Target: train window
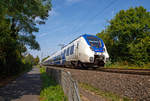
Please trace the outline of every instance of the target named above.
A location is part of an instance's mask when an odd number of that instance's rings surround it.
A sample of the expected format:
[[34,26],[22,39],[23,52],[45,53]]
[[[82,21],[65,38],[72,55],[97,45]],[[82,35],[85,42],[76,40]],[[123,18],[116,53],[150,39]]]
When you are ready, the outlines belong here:
[[102,41],[98,39],[98,38],[90,36],[87,36],[87,38],[91,46],[94,47],[98,48],[102,47],[101,42]]
[[74,50],[74,45],[72,45],[70,51],[70,55],[73,54]]
[[55,61],[57,61],[57,55],[55,58]]
[[64,50],[64,57],[66,54],[66,50]]
[[54,57],[53,60],[56,61],[56,57]]
[[61,55],[59,55],[59,60],[61,60]]
[[69,56],[69,47],[68,47],[66,56]]
[[58,60],[60,60],[61,56],[59,54],[58,56]]
[[79,47],[79,43],[77,43],[77,49]]

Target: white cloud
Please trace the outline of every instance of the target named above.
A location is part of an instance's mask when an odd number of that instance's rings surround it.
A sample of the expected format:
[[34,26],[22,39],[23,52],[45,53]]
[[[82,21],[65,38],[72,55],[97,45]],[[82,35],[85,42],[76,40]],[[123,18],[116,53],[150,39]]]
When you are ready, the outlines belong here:
[[78,2],[82,0],[80,0],[65,0],[68,2]]
[[111,13],[112,15],[113,18],[115,11],[114,7]]
[[49,15],[52,16],[57,16],[58,15],[58,11],[57,13],[53,8],[50,12],[49,10]]
[[36,17],[35,20],[36,21],[40,21],[41,20],[40,17]]
[[39,38],[42,37],[47,36],[49,34],[57,32],[66,31],[68,30],[65,30],[69,27],[65,26],[61,26],[63,27],[59,27],[54,29],[49,32],[44,32],[39,34],[38,36]]
[[66,0],[66,3],[69,4],[76,3],[84,0]]
[[41,37],[48,35],[47,34],[49,33],[43,33],[38,36]]

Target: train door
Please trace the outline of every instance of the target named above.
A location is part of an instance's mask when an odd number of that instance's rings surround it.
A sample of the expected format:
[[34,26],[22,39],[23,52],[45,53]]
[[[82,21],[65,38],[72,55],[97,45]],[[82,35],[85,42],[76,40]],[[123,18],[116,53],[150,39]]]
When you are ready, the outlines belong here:
[[66,52],[66,48],[63,52],[62,50],[62,65],[64,65],[66,60],[65,56]]
[[78,57],[79,47],[79,41],[77,41],[75,49],[75,58],[78,62],[78,58],[79,56]]
[[70,59],[71,61],[75,61],[75,45],[73,43],[70,47]]

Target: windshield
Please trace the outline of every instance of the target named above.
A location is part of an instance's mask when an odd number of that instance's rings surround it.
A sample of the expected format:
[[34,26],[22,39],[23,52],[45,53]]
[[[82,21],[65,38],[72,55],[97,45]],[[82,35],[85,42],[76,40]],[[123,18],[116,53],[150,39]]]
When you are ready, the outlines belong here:
[[102,41],[98,39],[98,38],[90,36],[87,36],[87,38],[89,42],[92,47],[101,48],[102,47],[101,42]]

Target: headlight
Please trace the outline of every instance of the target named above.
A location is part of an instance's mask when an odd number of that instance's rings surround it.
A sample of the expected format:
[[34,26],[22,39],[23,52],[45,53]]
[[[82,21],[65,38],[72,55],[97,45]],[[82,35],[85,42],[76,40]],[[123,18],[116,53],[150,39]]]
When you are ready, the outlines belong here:
[[90,62],[93,62],[95,60],[93,59],[95,58],[91,57],[89,58]]

